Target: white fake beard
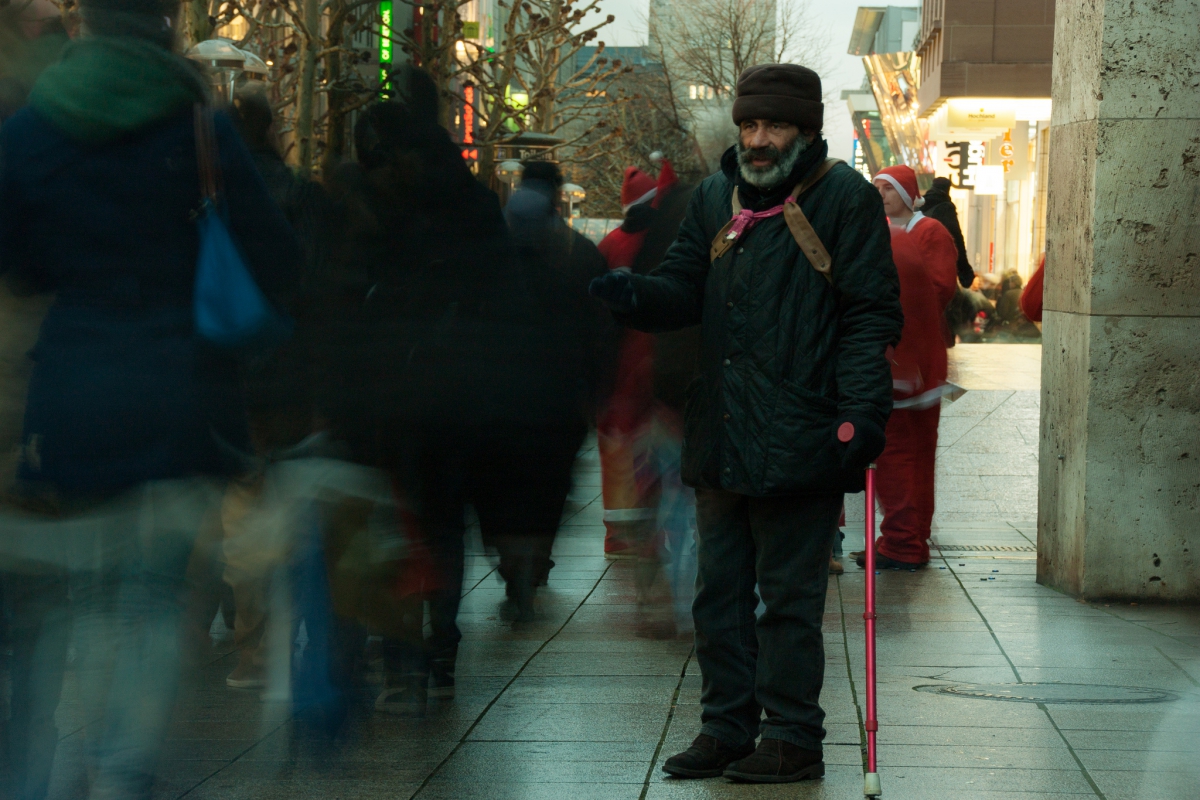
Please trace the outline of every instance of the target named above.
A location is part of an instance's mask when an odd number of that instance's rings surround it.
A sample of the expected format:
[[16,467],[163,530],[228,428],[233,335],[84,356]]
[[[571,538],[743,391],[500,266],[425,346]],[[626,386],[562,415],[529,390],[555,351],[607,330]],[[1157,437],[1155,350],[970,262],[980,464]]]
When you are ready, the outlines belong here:
[[750,184],[761,189],[772,189],[783,183],[791,173],[799,157],[811,146],[803,135],[798,135],[791,145],[785,150],[781,152],[779,158],[769,167],[757,167],[750,163],[750,149],[743,146],[741,142],[737,142],[737,153],[741,177]]

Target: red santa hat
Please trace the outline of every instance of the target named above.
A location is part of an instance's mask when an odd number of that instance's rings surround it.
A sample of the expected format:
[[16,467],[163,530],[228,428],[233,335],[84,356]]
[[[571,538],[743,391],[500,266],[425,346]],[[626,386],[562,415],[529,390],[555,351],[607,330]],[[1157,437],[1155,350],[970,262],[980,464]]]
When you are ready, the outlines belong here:
[[678,178],[669,160],[660,157],[661,167],[657,182],[656,190],[652,204],[654,208],[658,208],[670,191],[678,182]]
[[622,211],[626,212],[633,206],[653,200],[658,192],[658,183],[653,177],[632,166],[625,170],[620,199],[622,206]]
[[924,206],[924,200],[920,195],[916,175],[913,169],[905,164],[881,169],[874,177],[873,182],[885,181],[893,186],[909,209],[916,210]]

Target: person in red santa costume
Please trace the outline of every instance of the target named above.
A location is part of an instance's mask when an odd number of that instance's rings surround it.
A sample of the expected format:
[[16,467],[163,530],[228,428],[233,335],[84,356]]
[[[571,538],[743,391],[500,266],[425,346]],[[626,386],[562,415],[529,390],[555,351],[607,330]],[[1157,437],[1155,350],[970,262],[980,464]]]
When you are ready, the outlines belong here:
[[[921,200],[915,172],[906,165],[882,169],[874,178],[889,221],[893,259],[899,275],[904,322],[901,340],[891,355],[895,406],[886,428],[887,447],[877,461],[877,496],[884,512],[880,538],[876,541],[877,565],[882,568],[917,568],[927,564],[935,495],[935,463],[941,399],[947,388],[947,352],[941,326],[945,310],[956,292],[958,253],[952,236],[942,224],[920,213]],[[855,553],[858,566],[865,566],[865,555]]]
[[[601,410],[597,424],[602,473],[606,557],[610,559],[637,558],[655,533],[658,511],[657,475],[652,463],[650,436],[654,411],[654,371],[655,335],[627,329],[623,334],[615,384],[607,406]],[[657,179],[633,166],[626,168],[621,194],[624,222],[601,241],[599,249],[611,270],[630,270],[640,252],[647,232],[653,223],[660,202],[678,181],[669,162],[664,159]]]

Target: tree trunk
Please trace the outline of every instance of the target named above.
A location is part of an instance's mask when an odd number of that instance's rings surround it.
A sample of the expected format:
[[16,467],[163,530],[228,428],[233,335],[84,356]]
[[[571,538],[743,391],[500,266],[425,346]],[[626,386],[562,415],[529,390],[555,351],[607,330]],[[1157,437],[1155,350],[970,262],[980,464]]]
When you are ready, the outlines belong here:
[[211,22],[209,0],[185,0],[183,11],[183,46],[185,51],[199,43],[212,37],[213,29]]
[[[327,56],[326,77],[332,89],[329,94],[328,122],[326,132],[326,147],[323,162],[322,172],[327,175],[332,171],[345,153],[347,117],[344,108],[350,97],[344,89],[338,88],[342,75],[342,54],[336,51]],[[331,23],[326,42],[327,48],[333,50],[341,46],[344,38],[344,26],[345,0],[338,0],[337,4],[331,8]]]
[[296,125],[295,127],[298,150],[299,171],[302,177],[311,175],[315,151],[314,129],[315,125],[315,88],[320,18],[319,0],[303,0],[303,17],[307,33],[301,58]]
[[453,0],[442,4],[439,30],[441,53],[436,62],[435,77],[441,98],[438,123],[447,130],[453,132],[454,107],[457,101],[452,95],[450,84],[457,57],[458,25],[457,3]]

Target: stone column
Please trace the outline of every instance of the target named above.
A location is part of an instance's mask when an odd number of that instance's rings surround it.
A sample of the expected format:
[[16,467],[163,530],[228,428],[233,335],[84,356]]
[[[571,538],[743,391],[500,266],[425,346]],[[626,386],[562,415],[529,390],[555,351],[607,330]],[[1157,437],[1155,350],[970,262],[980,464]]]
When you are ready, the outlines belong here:
[[1059,0],[1056,16],[1049,179],[1039,494],[1038,581],[1088,599],[1200,601],[1200,59],[1200,0]]

